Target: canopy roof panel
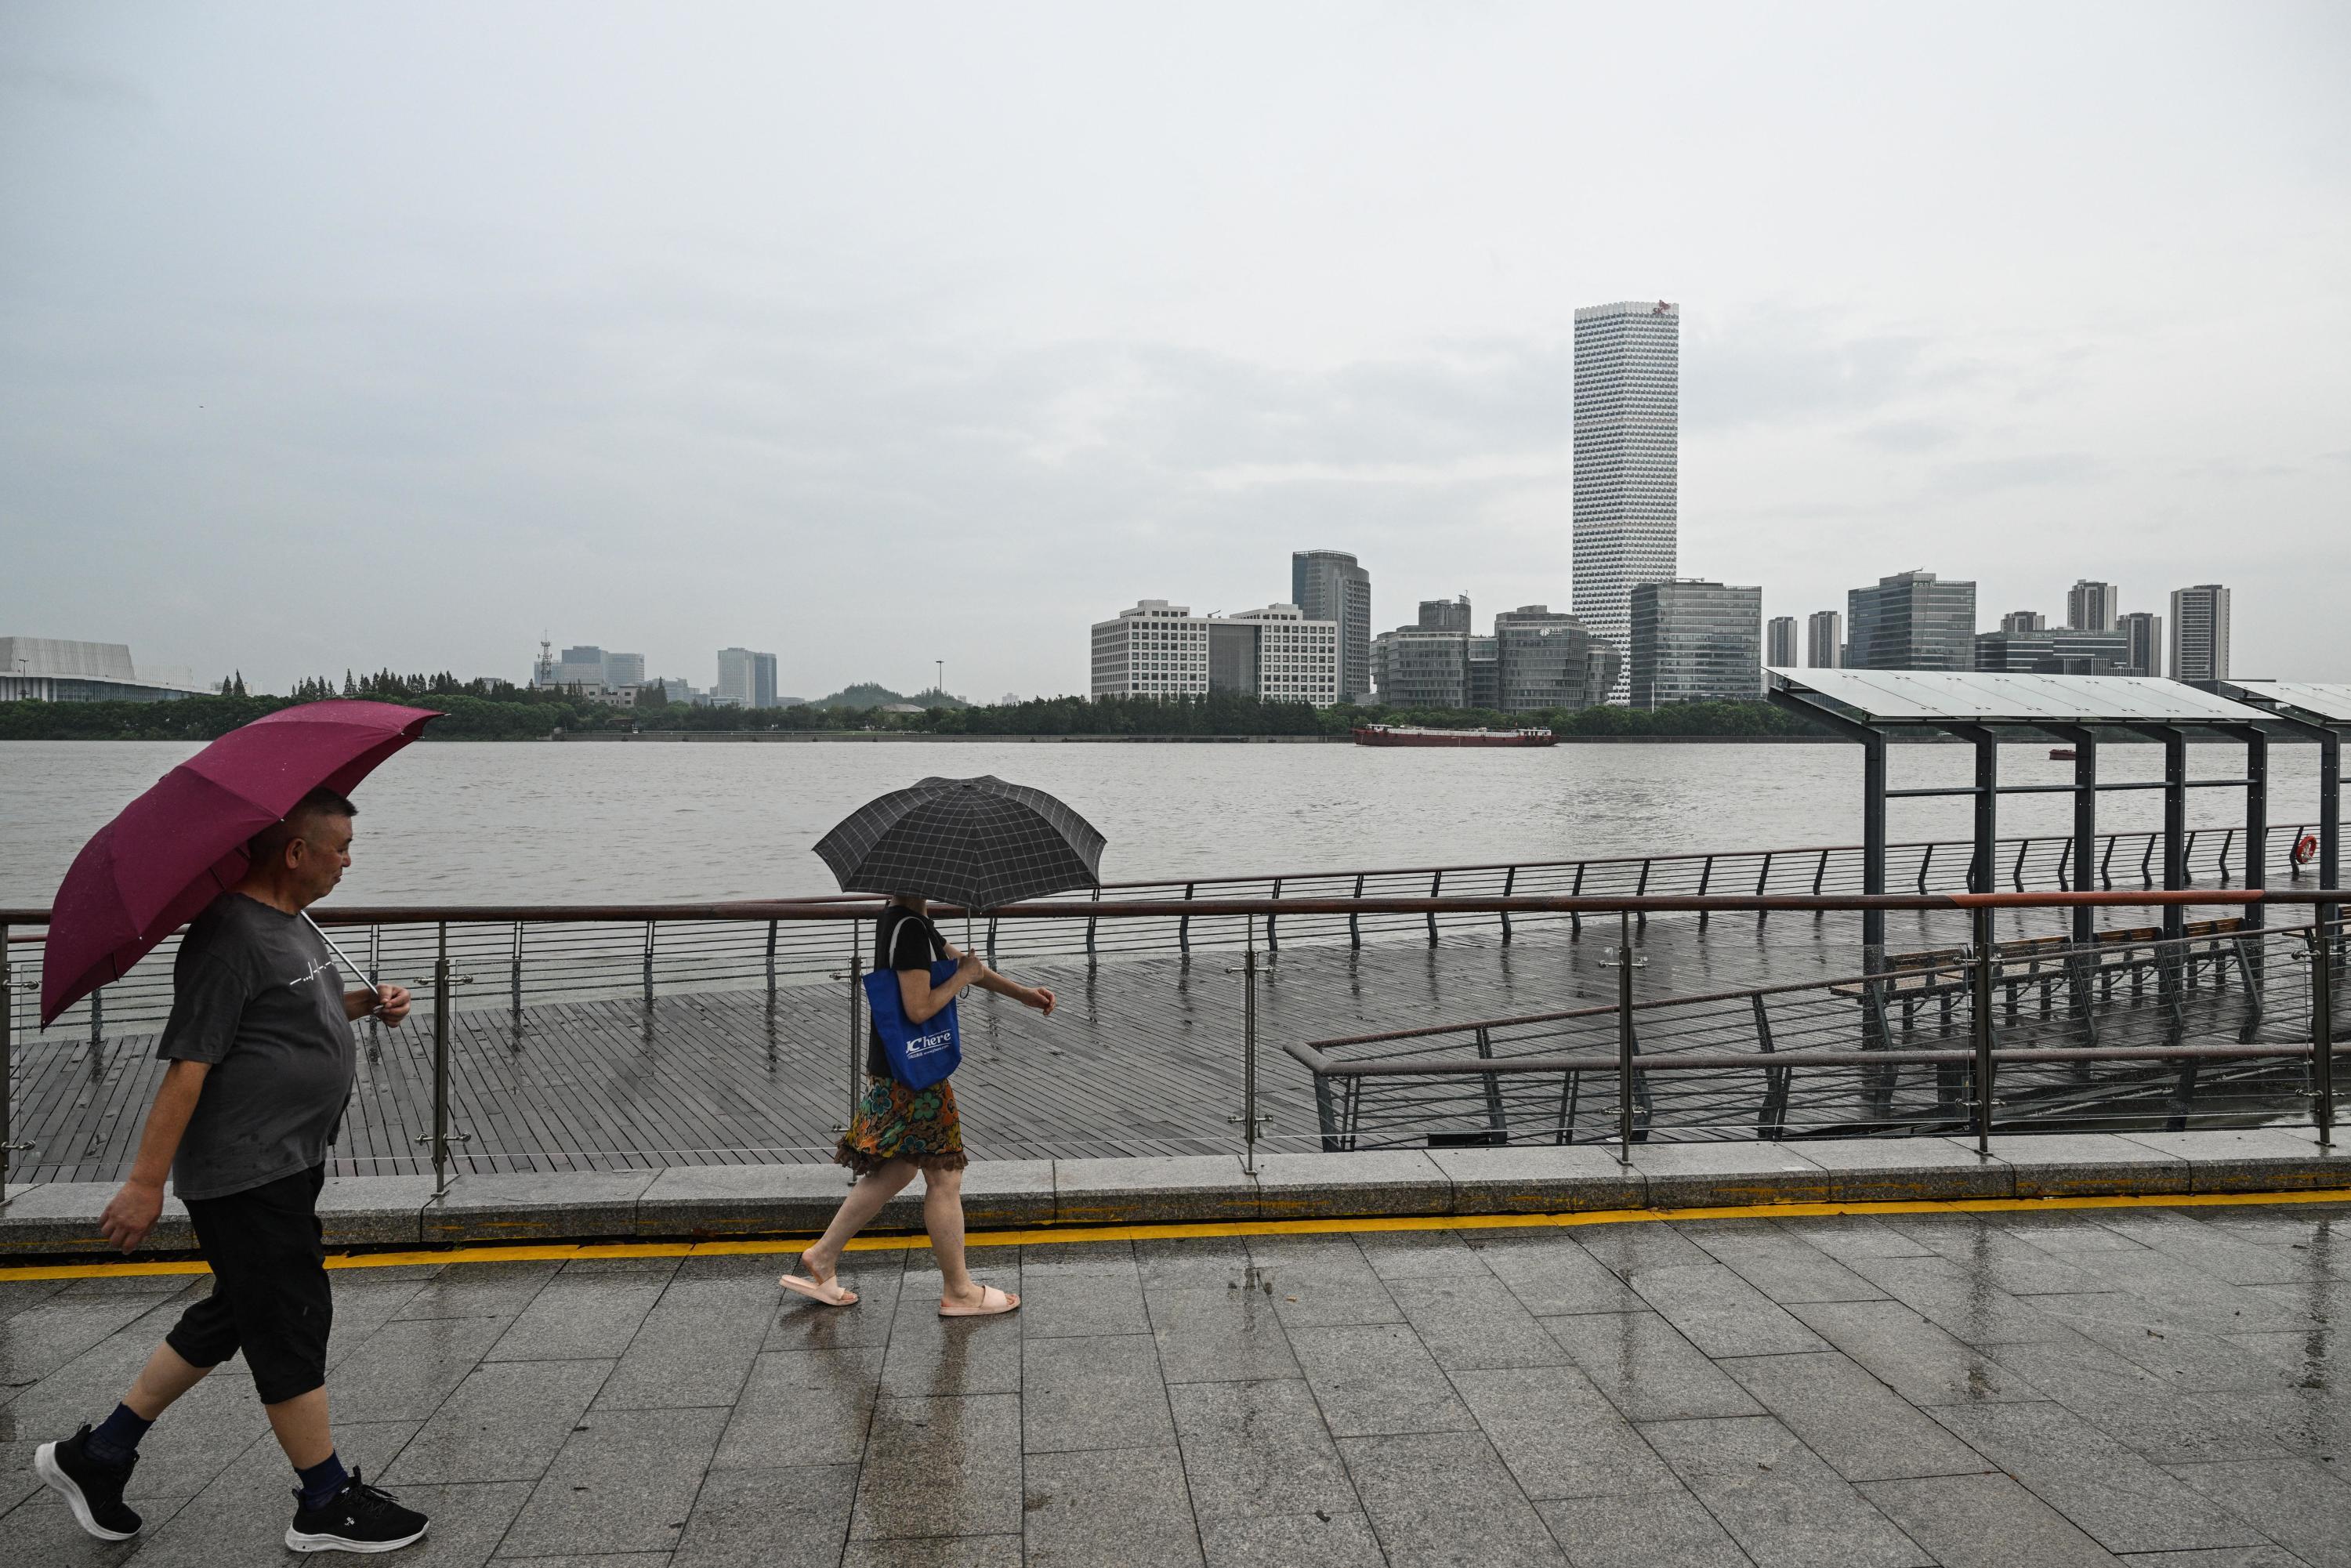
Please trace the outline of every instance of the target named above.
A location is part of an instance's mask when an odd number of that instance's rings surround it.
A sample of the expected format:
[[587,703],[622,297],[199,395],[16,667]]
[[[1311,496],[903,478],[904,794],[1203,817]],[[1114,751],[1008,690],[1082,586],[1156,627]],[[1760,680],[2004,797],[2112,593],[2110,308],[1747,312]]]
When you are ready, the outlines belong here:
[[2351,684],[2286,681],[2246,681],[2229,683],[2231,688],[2252,699],[2267,699],[2294,713],[2326,724],[2351,724]]
[[2259,724],[2264,716],[2260,710],[2172,680],[2140,676],[2100,676],[2006,673],[1774,668],[1766,672],[1776,687],[1795,695],[1815,695],[1872,724],[1933,726],[1945,723],[2046,725],[2147,724],[2223,725]]

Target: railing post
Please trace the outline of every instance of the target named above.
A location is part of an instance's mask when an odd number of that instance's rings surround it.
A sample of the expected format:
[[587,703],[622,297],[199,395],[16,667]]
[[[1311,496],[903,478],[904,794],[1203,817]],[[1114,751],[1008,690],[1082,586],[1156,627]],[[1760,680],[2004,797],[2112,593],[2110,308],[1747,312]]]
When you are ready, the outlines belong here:
[[998,918],[991,913],[987,927],[985,960],[991,968],[996,966],[998,951]]
[[[1499,1146],[1508,1144],[1507,1122],[1504,1102],[1498,1076],[1490,1071],[1482,1075],[1488,1113],[1489,1144]],[[1475,1047],[1481,1060],[1491,1060],[1492,1052],[1489,1030],[1482,1026],[1474,1030]]]
[[[1270,913],[1266,915],[1266,945],[1269,955],[1277,954],[1279,949],[1275,916]],[[1271,883],[1270,898],[1278,902],[1281,895],[1281,878],[1276,877]]]
[[1254,1153],[1259,1133],[1257,1101],[1258,972],[1254,916],[1245,916],[1244,1009],[1243,1111],[1239,1116],[1227,1118],[1242,1124],[1244,1171],[1255,1176]]
[[862,1099],[863,1084],[864,1044],[862,1022],[862,970],[859,923],[853,919],[847,923],[850,934],[850,952],[848,965],[848,1112],[843,1125],[844,1134],[852,1124]]
[[765,951],[765,975],[767,990],[769,998],[773,998],[778,989],[776,962],[779,922],[771,920],[767,923]]
[[1629,1147],[1633,1133],[1633,1061],[1635,1046],[1633,1018],[1633,956],[1630,915],[1620,910],[1618,961],[1618,1010],[1619,1163],[1629,1165]]
[[1993,1087],[1992,1028],[1993,988],[1993,911],[1989,905],[1980,905],[1971,912],[1974,951],[1971,956],[1971,1018],[1974,1057],[1976,1131],[1979,1155],[1988,1157],[1992,1124]]
[[[1432,910],[1426,915],[1426,930],[1428,946],[1434,948],[1438,943],[1438,935],[1436,913]],[[1433,899],[1439,896],[1443,873],[1440,870],[1433,873],[1429,896]]]
[[[1512,941],[1512,925],[1510,914],[1507,909],[1499,913],[1499,920],[1501,942],[1506,945]],[[1502,894],[1505,898],[1513,896],[1517,867],[1514,863],[1507,869],[1505,883]]]
[[[1704,859],[1698,895],[1704,897],[1709,891],[1715,856],[1708,854]],[[1698,925],[1702,930],[1708,925],[1711,912],[1701,910],[1699,914]]]
[[[1190,948],[1188,934],[1191,916],[1187,915],[1180,917],[1178,926],[1179,952],[1182,956],[1188,958]],[[1194,897],[1196,883],[1187,881],[1185,885],[1184,900],[1189,903]]]
[[92,1077],[99,1076],[100,1071],[103,1040],[103,987],[91,991],[89,995],[89,1032]]
[[[1644,857],[1635,894],[1636,898],[1646,896],[1652,868],[1651,858]],[[1646,930],[1646,914],[1644,909],[1636,917],[1639,929]]]
[[2334,937],[2325,925],[2326,905],[2315,911],[2321,917],[2312,929],[2312,1017],[2314,1113],[2320,1146],[2331,1148],[2333,1120],[2332,1052]]
[[643,996],[645,1006],[650,1009],[654,999],[653,968],[656,923],[649,920],[645,923],[643,958]]
[[5,923],[0,923],[0,1207],[5,1207],[10,1156],[20,1146],[13,1141],[13,1064],[14,969],[8,945],[10,932]]
[[452,972],[448,946],[448,925],[445,921],[437,923],[434,972],[434,1061],[432,1155],[436,1197],[445,1191],[449,1159],[449,1062],[451,1016],[454,1005]]
[[[1763,856],[1755,892],[1759,898],[1766,894],[1775,852],[1767,851]],[[1758,908],[1757,915],[1759,926],[1764,923],[1769,914],[1769,910]]]
[[523,1007],[523,985],[522,978],[525,923],[517,920],[513,926],[510,967],[510,999],[512,1011],[518,1017]]
[[[1576,864],[1576,869],[1571,890],[1570,897],[1581,897],[1587,862],[1580,861]],[[1580,937],[1582,918],[1581,912],[1571,910],[1571,938]]]
[[[1351,912],[1348,917],[1351,948],[1360,948],[1362,945],[1358,914]],[[1365,883],[1364,875],[1359,873],[1355,877],[1353,897],[1359,901],[1363,898]]]

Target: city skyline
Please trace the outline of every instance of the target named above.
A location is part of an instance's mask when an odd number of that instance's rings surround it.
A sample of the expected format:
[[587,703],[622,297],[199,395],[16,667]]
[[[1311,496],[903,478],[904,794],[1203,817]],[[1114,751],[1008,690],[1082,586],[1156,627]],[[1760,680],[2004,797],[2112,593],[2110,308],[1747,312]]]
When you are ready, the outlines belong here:
[[[701,684],[714,642],[771,648],[803,693],[877,676],[878,620],[954,628],[949,675],[968,693],[1074,688],[1071,631],[1143,590],[1240,606],[1278,595],[1249,557],[1265,542],[1350,549],[1374,570],[1381,627],[1429,593],[1569,605],[1573,309],[1596,299],[1680,302],[1677,569],[1764,588],[1767,616],[1836,607],[1852,584],[1922,562],[1978,582],[1985,607],[2057,609],[2074,578],[2120,579],[2125,607],[2164,614],[2172,588],[2219,579],[2247,599],[2235,669],[2351,679],[2351,645],[2334,636],[2351,361],[2310,349],[2341,332],[2351,235],[2314,220],[2351,197],[2341,9],[2084,5],[2018,22],[1949,5],[1815,12],[1705,7],[1660,81],[1605,65],[1652,45],[1651,18],[1593,7],[1372,14],[1342,29],[1304,6],[1169,29],[1142,16],[1062,7],[1023,26],[941,8],[902,26],[851,12],[799,18],[720,5],[549,31],[526,16],[111,8],[24,4],[0,27],[0,161],[18,194],[0,272],[8,299],[0,623],[24,635],[111,640],[271,689],[347,665],[525,675],[533,632],[570,626]],[[308,550],[369,586],[276,612],[266,639],[222,611]],[[937,563],[884,591],[884,559]],[[1332,170],[1382,170],[1374,195]],[[520,84],[487,62],[542,61]]]

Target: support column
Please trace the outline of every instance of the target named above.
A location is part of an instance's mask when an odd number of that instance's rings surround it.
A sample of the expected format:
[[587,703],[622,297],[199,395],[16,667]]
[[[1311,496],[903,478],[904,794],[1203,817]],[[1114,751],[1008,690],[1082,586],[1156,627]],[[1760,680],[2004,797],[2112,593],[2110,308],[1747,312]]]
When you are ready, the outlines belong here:
[[[2267,736],[2256,728],[2246,732],[2245,840],[2247,847],[2243,882],[2248,890],[2265,893],[2267,883],[2267,860],[2269,744]],[[2257,930],[2266,925],[2265,904],[2257,902],[2243,907],[2243,921],[2248,930]]]
[[[2189,884],[2186,860],[2187,770],[2187,742],[2178,730],[2164,731],[2165,765],[2162,841],[2164,874],[2162,886],[2168,891],[2184,890]],[[2183,938],[2187,913],[2181,904],[2167,904],[2162,913],[2162,929],[2167,941]]]
[[1970,891],[1984,895],[1997,891],[1996,845],[1998,813],[1998,761],[1997,742],[1988,731],[1978,729],[1969,731],[1975,748],[1974,841],[1970,882]]
[[[1887,832],[1886,771],[1886,740],[1881,735],[1868,734],[1860,738],[1864,752],[1864,800],[1863,893],[1871,895],[1885,894]],[[1863,915],[1864,973],[1882,973],[1886,959],[1886,915],[1884,909],[1869,908]]]
[[[2073,891],[2095,891],[2099,881],[2095,861],[2097,851],[2096,806],[2097,771],[2096,744],[2088,730],[2074,732],[2075,758],[2073,805],[2073,872],[2070,883]],[[2073,944],[2085,947],[2095,940],[2097,909],[2085,904],[2073,909],[2071,934]]]

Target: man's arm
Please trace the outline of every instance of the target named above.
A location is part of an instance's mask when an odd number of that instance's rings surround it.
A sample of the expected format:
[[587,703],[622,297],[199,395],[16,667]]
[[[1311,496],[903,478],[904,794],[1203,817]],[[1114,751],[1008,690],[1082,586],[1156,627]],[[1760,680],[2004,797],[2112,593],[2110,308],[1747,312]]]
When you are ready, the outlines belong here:
[[160,1218],[164,1200],[164,1184],[211,1064],[196,1061],[172,1061],[155,1094],[131,1175],[100,1216],[100,1231],[125,1254],[133,1251]]

